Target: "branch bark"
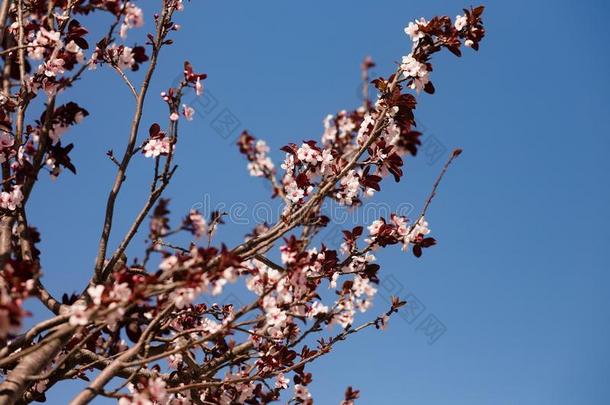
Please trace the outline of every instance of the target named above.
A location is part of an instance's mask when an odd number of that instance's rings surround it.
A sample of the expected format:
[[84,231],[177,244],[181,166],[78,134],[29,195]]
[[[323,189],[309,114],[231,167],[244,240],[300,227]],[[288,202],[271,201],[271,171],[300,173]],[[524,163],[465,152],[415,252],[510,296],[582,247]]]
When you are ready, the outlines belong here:
[[114,183],[107,199],[106,209],[103,228],[99,244],[95,267],[95,276],[92,283],[96,284],[102,282],[105,278],[103,272],[108,243],[112,227],[114,213],[114,209],[117,197],[126,179],[126,173],[136,145],[137,137],[143,111],[144,103],[149,86],[158,61],[158,56],[164,40],[167,33],[165,25],[173,10],[171,7],[167,7],[166,1],[164,1],[162,13],[157,24],[157,32],[155,40],[153,44],[153,50],[149,66],[136,101],[136,107],[133,119],[126,149],[116,174]]

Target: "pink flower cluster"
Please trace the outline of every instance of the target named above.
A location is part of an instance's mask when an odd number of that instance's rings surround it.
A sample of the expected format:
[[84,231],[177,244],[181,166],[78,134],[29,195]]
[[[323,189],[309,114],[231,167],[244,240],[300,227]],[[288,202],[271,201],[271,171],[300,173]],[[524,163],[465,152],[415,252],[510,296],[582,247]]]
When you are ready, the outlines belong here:
[[124,7],[124,18],[120,28],[120,35],[124,40],[127,36],[127,32],[129,29],[141,27],[144,25],[144,20],[143,13],[142,9],[136,6],[131,2],[127,2]]
[[167,155],[170,153],[170,149],[173,147],[170,139],[165,132],[161,131],[159,124],[153,124],[150,128],[149,132],[150,136],[148,140],[144,144],[142,150],[145,157],[149,157],[156,158],[162,155]]
[[7,210],[12,211],[16,210],[21,204],[24,197],[20,186],[14,186],[10,192],[4,191],[0,192],[0,207]]

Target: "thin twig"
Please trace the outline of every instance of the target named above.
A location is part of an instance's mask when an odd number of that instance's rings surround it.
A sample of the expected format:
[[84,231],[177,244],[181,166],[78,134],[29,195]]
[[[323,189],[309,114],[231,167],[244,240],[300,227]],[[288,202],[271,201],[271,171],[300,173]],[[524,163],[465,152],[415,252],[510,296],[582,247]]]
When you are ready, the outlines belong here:
[[420,219],[424,217],[432,201],[436,194],[438,188],[443,178],[449,167],[455,159],[462,153],[462,149],[455,149],[450,156],[444,165],[442,169],[434,183],[431,191],[419,215],[417,221],[411,226],[414,226],[418,223]]
[[113,63],[112,66],[114,69],[120,76],[126,84],[130,90],[132,94],[137,101],[138,97],[138,94],[135,88],[129,79],[120,67]]

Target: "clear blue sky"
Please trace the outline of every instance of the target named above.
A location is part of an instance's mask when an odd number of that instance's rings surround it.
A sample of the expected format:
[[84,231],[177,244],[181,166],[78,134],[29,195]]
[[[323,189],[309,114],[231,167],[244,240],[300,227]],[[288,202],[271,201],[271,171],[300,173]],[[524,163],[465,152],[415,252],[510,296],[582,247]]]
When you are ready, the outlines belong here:
[[[417,320],[395,318],[386,332],[369,331],[337,347],[334,354],[318,362],[312,391],[320,404],[337,404],[348,384],[362,390],[361,404],[590,405],[610,404],[610,257],[608,243],[610,192],[608,187],[609,159],[610,58],[608,53],[610,5],[603,1],[518,1],[485,1],[487,35],[478,54],[467,52],[461,60],[449,55],[437,56],[432,78],[438,91],[434,96],[422,95],[416,112],[430,139],[448,150],[460,146],[465,151],[446,178],[428,216],[439,245],[417,260],[395,249],[379,256],[388,290],[398,283],[424,306]],[[171,84],[185,58],[210,75],[206,83],[217,104],[214,110],[182,125],[177,157],[180,167],[169,193],[176,218],[210,194],[213,202],[254,204],[267,198],[268,191],[259,180],[250,178],[231,140],[224,139],[213,129],[212,120],[226,108],[239,120],[239,130],[246,128],[269,142],[278,165],[284,143],[320,137],[324,115],[358,106],[359,63],[368,53],[379,63],[374,72],[386,75],[411,45],[402,28],[415,17],[443,14],[454,16],[467,4],[460,1],[390,1],[229,2],[194,0],[178,18],[184,29],[175,36],[176,45],[166,51],[153,90],[143,127],[167,115],[156,95]],[[82,289],[93,266],[107,192],[113,178],[113,167],[103,153],[110,147],[121,153],[133,107],[129,92],[112,72],[89,72],[75,98],[93,114],[83,124],[64,137],[77,145],[72,155],[79,175],[64,174],[54,183],[43,177],[30,203],[30,222],[42,231],[44,280],[55,293]],[[407,162],[405,181],[387,186],[380,198],[392,205],[408,202],[419,208],[442,164],[425,156]],[[136,158],[122,196],[115,235],[121,235],[143,202],[150,175],[150,160]],[[426,320],[439,320],[446,330],[432,345],[421,330]],[[227,225],[220,235],[230,244],[238,243],[248,226]],[[50,394],[49,403],[64,404],[72,392]],[[129,254],[139,254],[143,245],[139,240]],[[150,22],[153,1],[144,4]],[[133,30],[129,41],[145,34]],[[385,308],[381,299],[374,310]]]

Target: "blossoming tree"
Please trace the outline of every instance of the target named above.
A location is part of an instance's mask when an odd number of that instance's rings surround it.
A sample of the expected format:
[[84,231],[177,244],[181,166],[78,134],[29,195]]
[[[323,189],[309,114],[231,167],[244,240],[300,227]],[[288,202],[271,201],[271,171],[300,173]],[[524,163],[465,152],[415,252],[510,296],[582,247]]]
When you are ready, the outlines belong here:
[[[394,215],[344,231],[344,242],[338,251],[314,242],[316,234],[333,220],[324,214],[323,203],[330,200],[355,208],[379,191],[384,180],[401,181],[403,160],[416,155],[420,142],[414,115],[418,92],[433,93],[431,55],[445,49],[460,57],[462,45],[477,50],[485,32],[481,20],[483,7],[466,9],[454,19],[437,17],[410,22],[405,29],[408,53],[392,74],[372,80],[379,96],[355,110],[327,116],[321,140],[287,144],[281,170],[274,165],[265,142],[244,131],[236,144],[248,162],[249,173],[270,182],[274,198],[282,200],[283,211],[274,224],[259,224],[238,246],[227,246],[214,239],[214,231],[223,224],[222,212],[205,219],[198,211],[187,212],[181,223],[170,227],[168,201],[161,196],[176,172],[174,152],[178,147],[178,121],[193,119],[193,109],[182,103],[183,94],[192,91],[201,96],[206,75],[198,72],[186,61],[181,82],[160,95],[169,112],[155,124],[141,121],[150,84],[164,48],[172,45],[171,33],[180,27],[175,21],[183,7],[182,0],[159,0],[157,13],[148,15],[134,2],[119,0],[3,0],[0,11],[3,67],[0,97],[0,162],[3,168],[0,201],[0,382],[0,404],[43,402],[47,391],[60,388],[65,380],[82,380],[82,388],[70,404],[86,404],[100,396],[114,398],[121,404],[263,404],[286,398],[295,403],[313,403],[308,387],[314,381],[307,364],[331,352],[333,346],[365,328],[385,328],[390,317],[406,303],[397,297],[369,322],[359,323],[357,313],[370,309],[380,269],[373,254],[377,249],[397,245],[419,257],[423,250],[435,244],[424,216],[444,172],[460,150],[452,153],[418,216],[411,218]],[[40,235],[27,219],[27,201],[45,169],[54,177],[62,175],[62,169],[77,173],[70,157],[74,145],[62,143],[62,134],[90,115],[85,108],[69,100],[71,90],[83,75],[95,75],[95,69],[113,69],[134,96],[133,118],[120,157],[108,152],[108,159],[116,165],[116,176],[108,196],[95,262],[89,282],[80,293],[57,300],[45,289],[37,245]],[[116,205],[133,159],[148,159],[153,174],[146,202],[117,246],[109,246]],[[250,292],[249,304],[243,306],[203,304],[201,297],[219,297],[228,283],[242,283]],[[47,319],[24,331],[25,299],[39,299],[50,311],[36,319]],[[148,246],[139,259],[127,264],[124,253],[147,222]],[[144,27],[144,18],[153,18],[154,28],[142,46],[129,47],[123,42],[133,28]],[[110,15],[112,22],[103,37],[95,39],[81,22],[101,14]],[[179,234],[192,234],[190,246],[177,246],[171,239]],[[360,393],[348,386],[343,404],[352,404]],[[129,71],[145,69],[143,82],[135,85]],[[373,61],[366,59],[362,67],[365,87]],[[272,261],[267,254],[278,249],[282,260]]]

